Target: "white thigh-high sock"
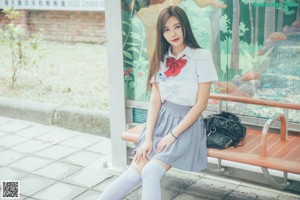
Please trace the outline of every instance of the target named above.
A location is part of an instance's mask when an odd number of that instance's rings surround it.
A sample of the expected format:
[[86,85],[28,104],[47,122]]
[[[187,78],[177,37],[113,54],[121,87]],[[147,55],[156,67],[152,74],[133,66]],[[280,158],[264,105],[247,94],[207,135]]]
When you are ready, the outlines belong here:
[[166,173],[166,169],[163,166],[156,162],[152,161],[151,161],[145,165],[143,169],[141,174],[142,176],[142,200],[161,200],[161,192],[160,183],[161,179],[164,175]]
[[108,188],[106,188],[100,196],[98,200],[120,200],[130,191],[136,186],[142,182],[141,175],[137,172],[130,166],[123,174],[109,185]]

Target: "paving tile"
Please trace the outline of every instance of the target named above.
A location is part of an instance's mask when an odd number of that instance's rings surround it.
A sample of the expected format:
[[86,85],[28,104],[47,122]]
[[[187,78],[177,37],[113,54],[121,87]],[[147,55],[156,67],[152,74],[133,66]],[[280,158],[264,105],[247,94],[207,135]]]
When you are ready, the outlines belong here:
[[96,186],[92,188],[94,189],[92,190],[100,191],[98,192],[103,192],[112,182],[118,178],[118,176],[112,176],[111,178],[107,179]]
[[78,132],[74,132],[66,129],[56,128],[54,128],[54,129],[47,133],[40,136],[36,137],[36,139],[41,140],[41,141],[53,144],[57,144],[63,142],[63,141],[76,136],[77,134],[78,136]]
[[300,194],[296,195],[298,194],[291,194],[283,193],[279,195],[278,199],[281,200],[300,200]]
[[43,134],[44,134],[52,130],[53,129],[52,127],[44,126],[33,126],[28,128],[27,128],[23,130],[18,131],[14,134],[21,136],[29,138],[32,138],[40,136]]
[[75,173],[63,180],[61,181],[64,182],[65,182],[78,185],[86,188],[90,188],[95,186],[101,182],[102,182],[107,179],[108,179],[114,175],[107,173],[106,173],[102,171],[84,168],[84,169],[81,170]]
[[30,140],[26,141],[21,144],[16,145],[13,147],[11,148],[13,149],[20,152],[30,153],[32,154],[36,152],[44,149],[50,146],[52,144],[47,143],[37,140]]
[[46,178],[30,174],[30,175],[25,176],[20,179],[20,193],[25,196],[29,196],[28,197],[36,193],[52,184],[56,182],[56,181]]
[[24,137],[14,135],[12,134],[8,134],[1,137],[0,144],[1,147],[5,147],[8,148],[20,143],[24,142],[25,141],[29,139]]
[[185,193],[188,193],[193,194],[197,196],[208,197],[210,197],[210,199],[215,199],[217,200],[225,198],[232,190],[238,187],[238,185],[227,183],[229,182],[224,182],[211,179],[203,178],[193,184],[188,188],[186,189]]
[[23,195],[20,195],[20,198],[17,200],[23,200],[28,199],[28,197]]
[[101,140],[98,142],[92,145],[87,148],[86,149],[86,150],[98,153],[101,153],[107,155],[107,154],[111,154],[111,140],[107,138],[101,137]]
[[98,153],[99,156],[95,162],[93,162],[86,166],[86,168],[93,169],[97,170],[106,169],[110,167],[112,167],[112,159],[111,155],[105,154],[107,155],[105,155]]
[[171,200],[175,198],[173,197],[176,197],[180,192],[176,190],[171,189],[162,187],[161,191],[162,193],[162,199]]
[[180,194],[173,199],[174,200],[206,200],[209,198],[205,197],[202,197],[191,194],[185,193],[181,193],[183,194]]
[[[179,191],[174,190],[167,188],[162,188],[161,191],[161,199],[166,200],[171,200],[179,194]],[[141,199],[142,195],[142,187],[139,187],[139,188],[135,190],[125,197],[126,199],[130,200],[134,200]]]
[[8,123],[13,121],[15,119],[4,117],[0,117],[0,125]]
[[225,182],[229,184],[237,185],[238,186],[246,183],[241,181],[240,181],[236,179],[230,178],[232,177],[219,176],[212,174],[213,175],[207,174],[206,174],[202,177],[206,179],[212,180],[223,183]]
[[139,186],[135,188],[130,192],[129,193],[126,197],[125,195],[125,199],[127,200],[142,199],[142,190],[141,186]]
[[26,175],[26,173],[13,169],[7,167],[3,167],[1,168],[0,169],[0,180],[18,180],[22,177]]
[[189,177],[183,177],[181,176],[179,177],[172,175],[165,174],[167,175],[163,177],[161,183],[162,186],[166,188],[175,189],[181,191],[182,191],[186,189],[194,183],[195,183],[196,180],[188,178]]
[[87,166],[97,162],[97,161],[101,159],[101,155],[95,153],[82,150],[81,151],[75,152],[75,153],[68,156],[60,160],[62,161],[70,163],[81,166]]
[[291,192],[292,193],[294,193],[298,195],[300,200],[300,175],[299,177],[299,181],[294,181],[290,180],[289,182],[290,184],[287,188],[287,190]]
[[49,164],[54,161],[52,160],[35,156],[28,156],[9,165],[7,166],[9,167],[20,170],[26,172],[33,172],[36,170]]
[[62,142],[61,141],[61,145],[63,145],[75,148],[81,149],[86,148],[90,146],[100,140],[100,137],[98,137],[94,136],[94,137],[87,135],[82,134],[77,136]]
[[80,167],[65,163],[61,162],[54,162],[32,173],[38,175],[45,177],[51,178],[59,181],[60,180],[65,178],[81,169]]
[[8,135],[9,133],[4,132],[0,131],[0,137],[5,136],[3,135]]
[[60,145],[53,145],[49,147],[34,154],[43,157],[50,158],[56,160],[58,160],[75,152],[79,150],[73,148]]
[[27,155],[13,150],[7,149],[5,150],[0,152],[0,165],[4,166],[9,164],[25,156],[27,156]]
[[84,193],[73,199],[74,200],[95,200],[99,198],[100,194],[101,193],[96,191],[90,190],[89,190]]
[[242,185],[240,186],[235,189],[234,190],[228,197],[228,198],[238,196],[245,196],[250,198],[261,199],[267,199],[272,200],[270,199],[275,199],[280,195],[280,191],[275,190],[266,188],[262,186],[258,187],[254,187],[248,184],[246,185],[248,186]]
[[264,199],[260,199],[258,198],[254,195],[243,194],[238,192],[234,192],[236,191],[232,192],[230,195],[226,196],[227,197],[223,199],[225,200],[262,200]]
[[72,199],[75,197],[76,197],[86,191],[87,191],[87,189],[73,185],[68,184],[59,182],[56,183],[37,193],[32,196],[34,198],[46,200],[67,200]]
[[30,127],[32,124],[30,122],[15,120],[14,121],[0,125],[0,131],[11,133],[13,133],[26,128]]
[[167,176],[171,176],[184,179],[189,178],[187,179],[198,181],[196,180],[200,180],[202,178],[206,176],[202,173],[194,172],[190,172],[177,169],[173,168],[171,168],[166,174]]

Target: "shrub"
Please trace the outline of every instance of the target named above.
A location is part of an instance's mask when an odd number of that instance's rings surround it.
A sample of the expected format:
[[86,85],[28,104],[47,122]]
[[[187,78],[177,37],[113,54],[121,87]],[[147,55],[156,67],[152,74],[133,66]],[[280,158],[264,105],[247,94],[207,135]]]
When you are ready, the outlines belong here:
[[14,23],[20,16],[20,11],[15,11],[13,7],[12,8],[3,9],[7,21],[1,29],[0,27],[0,46],[7,47],[9,50],[11,62],[11,66],[12,71],[11,78],[11,89],[14,89],[17,78],[18,73],[22,70],[26,70],[30,72],[34,78],[38,80],[40,84],[44,84],[39,78],[35,70],[39,67],[39,61],[44,58],[46,54],[46,50],[44,44],[43,36],[43,32],[44,31],[40,30],[28,36],[23,28],[19,25],[15,25]]

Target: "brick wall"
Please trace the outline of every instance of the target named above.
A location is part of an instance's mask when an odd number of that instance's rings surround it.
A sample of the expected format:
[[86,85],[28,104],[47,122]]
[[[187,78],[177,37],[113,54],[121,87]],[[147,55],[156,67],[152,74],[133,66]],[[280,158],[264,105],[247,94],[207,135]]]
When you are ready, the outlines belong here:
[[[21,11],[21,17],[18,23],[22,24],[23,27],[30,33],[37,31],[39,29],[44,29],[44,36],[46,40],[84,42],[88,42],[105,43],[105,12],[91,12],[69,11]],[[3,15],[1,12],[0,17],[0,26],[2,26],[5,20]]]
[[[14,24],[18,24],[23,27],[25,31],[28,35],[29,31],[28,33],[28,12],[24,10],[23,10],[21,11],[20,12],[20,17],[17,19],[10,22],[13,22]],[[1,9],[0,10],[0,29],[6,22],[7,24],[8,20],[5,16]]]

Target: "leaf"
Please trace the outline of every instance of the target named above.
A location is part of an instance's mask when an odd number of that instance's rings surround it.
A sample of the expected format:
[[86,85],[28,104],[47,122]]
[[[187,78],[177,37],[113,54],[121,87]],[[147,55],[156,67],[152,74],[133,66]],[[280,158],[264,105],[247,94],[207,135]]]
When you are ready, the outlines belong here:
[[245,23],[241,22],[240,23],[239,28],[240,32],[239,30],[239,36],[243,36],[246,34],[244,33],[250,30],[246,27]]
[[130,65],[131,66],[132,66],[132,62],[125,60],[124,61],[124,62]]
[[141,41],[142,41],[141,36],[138,34],[134,32],[131,32],[131,34],[132,38],[137,39]]
[[122,24],[127,24],[125,25],[131,26],[131,24],[124,20],[123,19]]
[[129,42],[125,44],[133,46],[138,46],[140,44],[136,43]]
[[223,33],[227,33],[230,29],[229,24],[230,24],[230,20],[226,14],[225,13],[222,17],[221,15],[220,22],[220,29]]
[[127,58],[132,59],[132,56],[129,52],[123,51],[123,53]]
[[123,31],[122,30],[122,35],[126,36],[127,34]]
[[133,81],[133,78],[127,75],[125,77],[124,75],[124,80],[127,81]]
[[140,53],[140,51],[135,47],[131,47],[126,50],[128,51],[134,51],[138,53]]
[[140,24],[141,25],[139,21],[133,19],[132,22],[132,23],[136,28],[140,28]]

